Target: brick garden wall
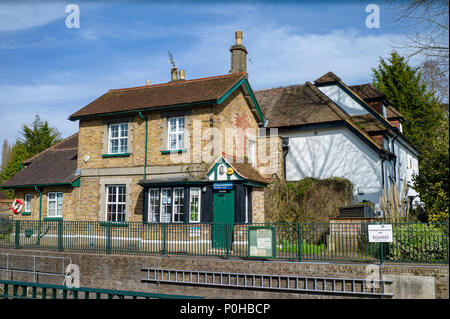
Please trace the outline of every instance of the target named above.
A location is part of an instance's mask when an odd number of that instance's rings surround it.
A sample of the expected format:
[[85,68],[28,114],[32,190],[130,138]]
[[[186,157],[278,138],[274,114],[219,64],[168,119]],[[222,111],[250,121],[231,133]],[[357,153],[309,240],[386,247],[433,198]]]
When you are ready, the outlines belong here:
[[[269,274],[285,274],[307,276],[355,278],[366,278],[366,264],[331,264],[325,263],[254,261],[234,259],[173,257],[114,255],[73,253],[49,251],[0,249],[0,253],[71,257],[72,263],[79,265],[80,269],[80,285],[84,287],[127,290],[160,293],[202,296],[209,298],[296,298],[300,299],[309,298],[349,298],[348,296],[336,295],[329,295],[268,291],[262,291],[247,289],[215,288],[199,286],[180,285],[161,283],[141,283],[141,279],[145,277],[146,273],[141,271],[141,268],[158,268],[228,272],[239,272]],[[429,276],[434,278],[436,299],[449,299],[449,265],[410,265],[390,264],[383,267],[383,275]],[[48,271],[61,272],[61,262],[46,259],[44,264],[38,265],[38,269],[44,269]],[[40,281],[57,284],[63,283],[61,278],[40,276]],[[14,280],[32,281],[31,275],[23,274],[15,274]],[[2,279],[5,273],[0,273]]]

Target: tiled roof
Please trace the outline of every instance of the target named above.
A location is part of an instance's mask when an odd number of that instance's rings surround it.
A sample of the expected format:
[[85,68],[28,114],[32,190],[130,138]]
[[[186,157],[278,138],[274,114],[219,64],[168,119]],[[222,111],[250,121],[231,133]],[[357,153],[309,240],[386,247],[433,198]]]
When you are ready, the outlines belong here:
[[226,75],[197,79],[172,82],[131,88],[111,90],[76,112],[69,117],[72,121],[81,117],[118,112],[122,112],[145,109],[156,107],[179,105],[190,103],[214,101],[220,98],[239,81],[246,76],[244,72]]
[[327,73],[315,80],[314,82],[316,85],[319,84],[331,83],[339,81],[341,81],[341,79],[332,72],[331,71]]
[[[376,88],[370,83],[365,84],[349,86],[350,89],[354,92],[360,97],[367,102],[375,100],[383,100],[383,99],[387,101],[385,94]],[[402,114],[391,105],[386,105],[387,117],[389,119],[395,119],[404,118]]]
[[268,120],[268,127],[278,127],[300,125],[314,123],[336,121],[341,119],[317,94],[311,85],[295,85],[258,91],[254,92],[266,120]]
[[51,147],[27,160],[24,164],[29,164],[17,174],[2,184],[1,187],[12,187],[32,185],[61,184],[59,183],[70,184],[78,177],[75,175],[77,164],[77,156],[78,132]]
[[234,169],[237,174],[244,178],[249,180],[267,184],[268,182],[265,178],[260,175],[259,173],[246,159],[242,160],[238,160],[234,157],[228,156],[229,155],[224,155],[225,158],[228,163]]
[[273,89],[257,91],[255,93],[265,118],[269,121],[267,127],[282,127],[321,123],[344,121],[361,135],[378,150],[383,150],[382,146],[371,138],[370,135],[347,114],[315,86],[311,82],[306,82],[305,85],[296,85]]

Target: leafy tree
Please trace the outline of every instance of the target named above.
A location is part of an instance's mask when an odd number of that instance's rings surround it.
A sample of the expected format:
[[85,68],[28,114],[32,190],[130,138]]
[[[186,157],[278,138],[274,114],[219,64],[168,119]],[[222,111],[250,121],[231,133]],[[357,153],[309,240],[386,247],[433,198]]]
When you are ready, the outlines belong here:
[[18,139],[18,143],[23,145],[28,153],[32,156],[44,150],[53,145],[61,140],[61,136],[59,132],[54,128],[50,127],[47,121],[43,121],[37,114],[35,118],[30,127],[26,125],[23,125],[21,133],[23,137]]
[[448,219],[448,190],[449,157],[448,148],[449,143],[448,130],[448,117],[435,95],[436,89],[427,85],[427,80],[422,78],[422,74],[419,68],[410,66],[405,58],[399,55],[394,50],[388,60],[380,59],[380,65],[373,72],[373,84],[384,93],[393,106],[402,113],[406,121],[403,130],[404,135],[420,150],[421,154],[419,161],[419,176],[415,176],[413,188],[420,194],[420,198],[424,202],[429,221],[436,221]]
[[403,131],[406,137],[422,152],[424,149],[435,136],[437,128],[441,126],[444,118],[438,100],[435,98],[434,91],[429,89],[423,79],[419,68],[410,66],[408,60],[393,51],[390,57],[387,61],[381,58],[379,66],[373,70],[373,85],[383,92],[391,103],[393,107],[400,111],[405,118],[406,122],[403,127]]
[[414,188],[419,192],[421,200],[425,203],[429,222],[437,222],[448,221],[449,215],[449,167],[448,163],[449,159],[449,122],[445,120],[439,134],[431,141],[429,146],[423,151],[419,171],[419,175],[413,176]]
[[[12,149],[10,158],[6,166],[0,173],[0,180],[4,181],[9,179],[18,173],[23,166],[23,163],[29,158],[39,153],[55,144],[61,140],[61,135],[55,128],[49,127],[48,121],[43,121],[37,114],[34,121],[29,125],[23,125],[21,133],[22,137],[17,139],[16,143]],[[7,198],[14,198],[14,192],[10,190],[9,191],[5,191]]]

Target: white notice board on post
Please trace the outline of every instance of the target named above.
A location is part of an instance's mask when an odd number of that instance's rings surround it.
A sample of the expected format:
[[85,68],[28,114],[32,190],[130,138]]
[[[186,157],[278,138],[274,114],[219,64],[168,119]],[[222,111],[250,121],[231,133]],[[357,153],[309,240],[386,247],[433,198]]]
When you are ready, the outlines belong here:
[[376,224],[372,225],[368,225],[369,242],[376,243],[391,242],[393,241],[392,228],[392,224]]

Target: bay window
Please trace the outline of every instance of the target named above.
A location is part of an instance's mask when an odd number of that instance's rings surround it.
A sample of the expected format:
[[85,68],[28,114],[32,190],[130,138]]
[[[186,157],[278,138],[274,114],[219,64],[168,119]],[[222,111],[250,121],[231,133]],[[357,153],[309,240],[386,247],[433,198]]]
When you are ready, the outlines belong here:
[[[200,196],[201,192],[199,187],[190,188],[189,196],[185,198],[185,187],[176,187],[174,188],[152,188],[148,190],[148,213],[147,222],[159,222],[163,223],[176,222],[183,222],[187,221],[192,222],[200,222]],[[185,204],[185,199],[190,201]]]

